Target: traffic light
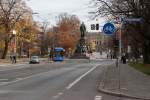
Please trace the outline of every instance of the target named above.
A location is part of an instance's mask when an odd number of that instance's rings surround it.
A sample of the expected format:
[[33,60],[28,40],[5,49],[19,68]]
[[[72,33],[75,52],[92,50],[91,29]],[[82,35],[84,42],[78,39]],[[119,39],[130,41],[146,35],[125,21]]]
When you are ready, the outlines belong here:
[[91,30],[95,30],[95,24],[91,24]]
[[99,30],[99,24],[91,24],[91,30]]
[[99,30],[99,24],[96,24],[96,30]]

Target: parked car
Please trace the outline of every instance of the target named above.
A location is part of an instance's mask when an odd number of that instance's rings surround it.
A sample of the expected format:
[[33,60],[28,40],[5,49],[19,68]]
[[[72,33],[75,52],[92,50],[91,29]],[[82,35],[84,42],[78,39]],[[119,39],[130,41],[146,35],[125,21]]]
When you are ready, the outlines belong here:
[[40,63],[39,58],[38,56],[31,56],[30,59],[29,64],[37,64],[35,63],[39,64]]

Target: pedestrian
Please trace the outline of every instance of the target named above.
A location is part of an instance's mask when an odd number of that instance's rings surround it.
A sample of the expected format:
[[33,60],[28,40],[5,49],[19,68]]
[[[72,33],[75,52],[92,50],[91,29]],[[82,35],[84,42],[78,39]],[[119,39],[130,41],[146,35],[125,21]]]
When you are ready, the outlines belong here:
[[16,55],[13,55],[13,63],[16,63]]
[[107,60],[109,58],[109,54],[107,54]]
[[124,53],[121,58],[122,63],[125,64],[126,64],[126,57]]
[[54,55],[53,47],[50,51],[49,57],[51,62],[52,60],[53,62],[53,53]]

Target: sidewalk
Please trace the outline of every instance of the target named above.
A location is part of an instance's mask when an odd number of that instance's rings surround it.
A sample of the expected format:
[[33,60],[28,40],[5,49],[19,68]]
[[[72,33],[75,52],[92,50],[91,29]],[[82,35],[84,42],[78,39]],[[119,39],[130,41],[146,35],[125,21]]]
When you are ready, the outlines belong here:
[[[11,60],[9,59],[0,59],[0,65],[7,64],[12,64]],[[21,63],[27,63],[29,60],[29,58],[19,58],[18,60],[17,58],[17,63],[23,64]]]
[[[0,71],[8,70],[13,69],[19,69],[17,68],[21,69],[19,68],[29,67],[29,58],[18,58],[17,61],[17,63],[12,64],[12,62],[8,59],[0,59]],[[40,58],[41,63],[44,62],[48,63],[48,59],[46,58]]]
[[[24,64],[29,63],[30,58],[17,58],[17,64]],[[0,65],[5,64],[12,64],[11,60],[9,59],[0,59]],[[48,62],[48,58],[40,58],[40,61],[43,62]]]
[[0,71],[11,69],[15,68],[19,68],[24,67],[24,65],[28,63],[28,59],[24,58],[22,59],[17,59],[17,63],[12,64],[12,62],[8,59],[0,59]]
[[116,65],[107,66],[101,77],[102,77],[100,81],[99,90],[101,92],[117,96],[125,97],[127,98],[131,98],[141,100],[150,100],[150,76],[148,76],[130,67],[126,64],[119,64],[121,65],[119,67],[114,66]]

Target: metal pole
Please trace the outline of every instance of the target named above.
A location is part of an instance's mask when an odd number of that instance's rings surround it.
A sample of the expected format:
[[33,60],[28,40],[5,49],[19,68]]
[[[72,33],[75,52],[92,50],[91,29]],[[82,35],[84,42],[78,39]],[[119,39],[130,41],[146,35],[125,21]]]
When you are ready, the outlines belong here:
[[[120,93],[121,91],[121,81],[120,83],[121,75],[121,71],[120,73],[121,69],[121,65],[119,64],[121,59],[122,53],[122,24],[123,24],[121,20],[120,27],[119,40],[119,53],[118,66],[118,82],[119,86],[118,87]],[[120,95],[118,100],[122,100],[121,99]]]
[[122,50],[122,21],[120,25],[119,40],[119,57],[121,60]]
[[16,53],[16,32],[17,31],[13,30],[14,40],[14,56]]
[[[120,81],[121,77],[121,67],[118,61],[118,85],[119,83],[118,90],[120,94],[121,92],[121,79]],[[121,94],[118,99],[119,100],[121,100]]]
[[13,58],[13,63],[16,63],[16,31],[14,30],[13,29],[12,33],[14,36],[14,49],[13,47],[14,51],[13,49],[13,55],[12,60]]
[[16,33],[15,36],[15,43],[14,54],[16,55],[17,44],[16,37]]

